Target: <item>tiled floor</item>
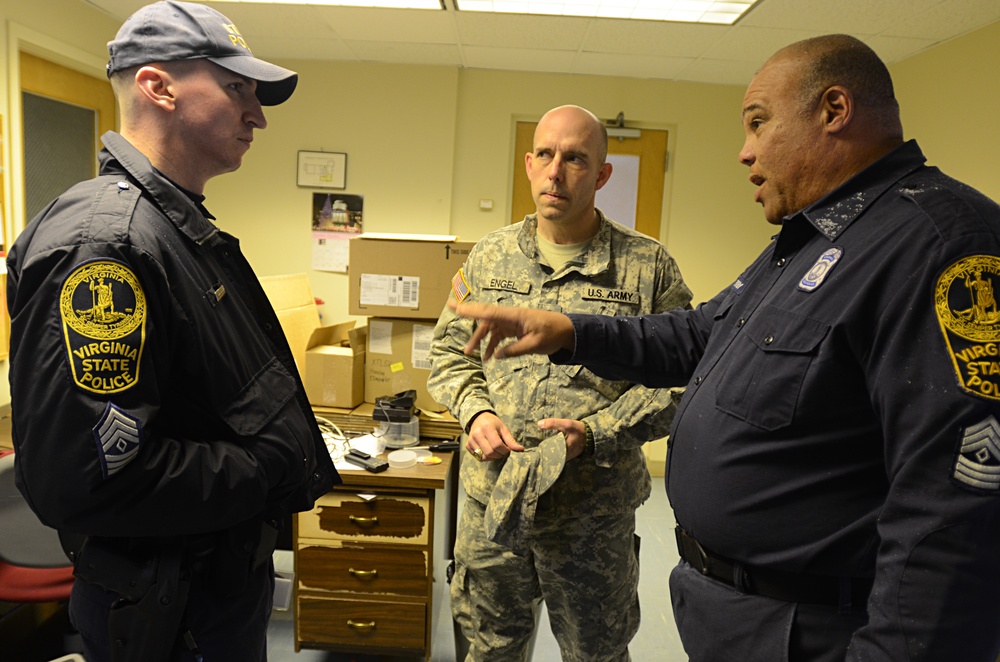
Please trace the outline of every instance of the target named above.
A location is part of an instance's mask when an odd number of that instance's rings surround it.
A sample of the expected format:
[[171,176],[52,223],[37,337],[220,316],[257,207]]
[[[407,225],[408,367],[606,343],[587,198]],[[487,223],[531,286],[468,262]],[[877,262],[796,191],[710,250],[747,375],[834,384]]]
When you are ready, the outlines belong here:
[[[638,634],[629,646],[633,662],[681,662],[687,659],[681,647],[672,615],[667,585],[668,574],[678,561],[673,535],[673,516],[667,501],[662,478],[653,478],[653,495],[637,512],[637,530],[642,540],[640,556],[641,571],[640,590],[642,621]],[[275,612],[269,631],[269,662],[389,662],[386,658],[352,655],[341,655],[321,651],[303,650],[296,655],[293,644],[293,625],[288,612]],[[431,662],[457,662],[452,626],[443,566],[439,563],[435,570],[434,623]],[[543,611],[533,657],[533,662],[560,662],[559,650]],[[439,511],[434,530],[442,533],[444,525]]]

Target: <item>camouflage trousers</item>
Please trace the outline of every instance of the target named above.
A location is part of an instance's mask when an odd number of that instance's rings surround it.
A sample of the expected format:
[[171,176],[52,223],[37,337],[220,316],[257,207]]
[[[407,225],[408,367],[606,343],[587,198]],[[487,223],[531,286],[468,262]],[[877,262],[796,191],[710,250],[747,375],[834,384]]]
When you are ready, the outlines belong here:
[[471,644],[466,662],[514,662],[527,660],[528,645],[535,626],[535,612],[541,599],[545,601],[552,630],[560,647],[564,662],[629,662],[628,644],[638,631],[640,616],[638,597],[639,559],[634,513],[548,522],[536,518],[528,551],[522,556],[487,539],[484,530],[485,505],[469,497],[463,507],[455,549],[455,572],[450,586],[452,615]]

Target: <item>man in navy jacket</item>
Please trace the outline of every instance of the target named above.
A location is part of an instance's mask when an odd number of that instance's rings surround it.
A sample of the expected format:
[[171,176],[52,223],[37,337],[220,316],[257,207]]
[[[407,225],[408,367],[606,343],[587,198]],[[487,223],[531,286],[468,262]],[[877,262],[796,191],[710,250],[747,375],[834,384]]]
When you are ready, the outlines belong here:
[[580,364],[601,376],[656,386],[688,385],[671,430],[666,487],[676,518],[680,563],[670,577],[671,594],[682,643],[692,660],[955,660],[993,662],[1000,651],[1000,403],[1000,317],[993,286],[1000,282],[1000,206],[969,187],[926,165],[916,142],[905,142],[888,71],[872,50],[851,36],[831,35],[792,44],[770,58],[749,84],[742,111],[746,140],[740,153],[768,222],[781,226],[779,235],[731,286],[695,310],[634,317],[585,316],[460,304],[457,313],[481,320],[469,350],[490,333],[485,356],[512,357],[531,352],[549,354],[552,361]]

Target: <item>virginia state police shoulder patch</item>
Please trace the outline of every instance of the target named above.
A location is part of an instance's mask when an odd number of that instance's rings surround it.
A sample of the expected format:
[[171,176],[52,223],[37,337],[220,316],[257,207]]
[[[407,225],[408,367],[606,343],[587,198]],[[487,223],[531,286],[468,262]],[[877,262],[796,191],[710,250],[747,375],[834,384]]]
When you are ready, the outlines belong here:
[[936,314],[961,388],[973,394],[992,400],[1000,400],[1000,318],[1000,313],[994,293],[994,281],[1000,281],[1000,257],[989,255],[973,255],[960,259],[948,267],[938,279],[934,294]]
[[125,264],[110,260],[96,260],[81,264],[72,271],[63,284],[60,296],[60,311],[63,331],[74,381],[81,389],[100,394],[110,394],[127,390],[137,382],[145,337],[146,301],[141,285],[133,272]]

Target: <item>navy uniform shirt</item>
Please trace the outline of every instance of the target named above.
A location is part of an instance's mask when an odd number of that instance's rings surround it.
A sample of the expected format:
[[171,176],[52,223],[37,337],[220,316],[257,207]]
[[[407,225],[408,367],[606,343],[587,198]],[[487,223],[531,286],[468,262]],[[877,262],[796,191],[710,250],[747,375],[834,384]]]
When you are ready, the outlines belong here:
[[1000,418],[1000,315],[992,287],[1000,278],[1000,207],[981,194],[927,166],[917,144],[909,141],[819,201],[784,220],[780,234],[732,286],[695,310],[635,318],[573,318],[578,344],[571,360],[609,378],[629,378],[651,386],[688,385],[672,428],[668,465],[668,493],[678,522],[710,550],[748,564],[814,574],[876,577],[869,604],[870,624],[855,634],[849,659],[957,659],[993,659],[1000,644]]

